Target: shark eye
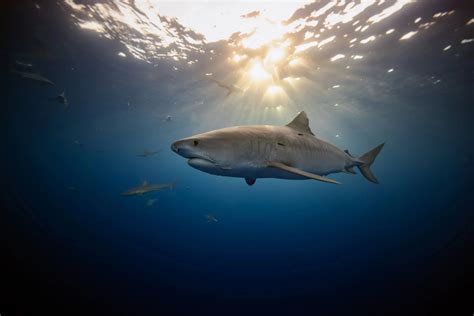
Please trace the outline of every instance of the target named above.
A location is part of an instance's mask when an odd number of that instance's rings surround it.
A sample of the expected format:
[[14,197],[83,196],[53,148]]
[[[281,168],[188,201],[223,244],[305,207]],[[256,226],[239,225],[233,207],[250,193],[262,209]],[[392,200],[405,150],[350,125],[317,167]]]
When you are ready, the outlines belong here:
[[199,142],[198,140],[194,140],[193,142],[194,146],[196,146],[200,143]]

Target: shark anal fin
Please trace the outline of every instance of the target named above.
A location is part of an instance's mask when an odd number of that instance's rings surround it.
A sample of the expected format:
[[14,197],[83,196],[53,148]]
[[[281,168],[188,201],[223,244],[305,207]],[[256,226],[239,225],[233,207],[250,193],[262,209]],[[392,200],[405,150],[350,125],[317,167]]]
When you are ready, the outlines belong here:
[[308,178],[324,182],[336,184],[341,184],[338,181],[331,179],[315,174],[307,172],[297,168],[291,167],[285,164],[278,162],[269,162],[267,166],[272,167],[287,171],[288,172]]
[[252,178],[245,178],[246,183],[250,186],[254,185],[256,181],[256,179]]

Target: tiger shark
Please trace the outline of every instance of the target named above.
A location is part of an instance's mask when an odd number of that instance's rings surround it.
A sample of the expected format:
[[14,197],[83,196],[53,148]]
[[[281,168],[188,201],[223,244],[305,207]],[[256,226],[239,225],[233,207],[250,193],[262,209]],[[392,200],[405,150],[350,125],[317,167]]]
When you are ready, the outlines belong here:
[[341,172],[355,174],[353,168],[357,167],[365,178],[372,183],[379,183],[370,168],[385,143],[381,144],[359,157],[352,156],[348,151],[344,151],[329,143],[316,137],[310,129],[307,115],[303,110],[291,122],[284,126],[257,125],[249,126],[237,126],[220,129],[196,135],[176,141],[171,145],[171,149],[178,154],[187,159],[190,166],[201,171],[214,175],[244,178],[248,185],[253,185],[258,178],[271,178],[301,180],[310,179],[336,184],[341,183],[325,176],[329,174]]

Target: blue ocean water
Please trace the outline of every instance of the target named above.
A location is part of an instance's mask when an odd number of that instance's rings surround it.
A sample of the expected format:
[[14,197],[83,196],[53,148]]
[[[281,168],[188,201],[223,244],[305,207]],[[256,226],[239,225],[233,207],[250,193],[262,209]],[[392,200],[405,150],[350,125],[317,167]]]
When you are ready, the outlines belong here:
[[[7,64],[1,78],[4,91],[2,121],[2,242],[6,258],[4,310],[24,314],[36,309],[27,304],[37,300],[38,311],[58,312],[72,308],[79,313],[98,311],[114,314],[265,314],[312,315],[422,313],[462,306],[472,271],[473,222],[472,218],[473,186],[473,27],[474,8],[469,2],[419,1],[371,28],[376,35],[394,27],[397,37],[378,36],[374,42],[350,49],[336,40],[332,47],[304,53],[311,72],[301,85],[286,89],[287,98],[275,102],[256,97],[256,91],[225,97],[225,91],[209,83],[204,73],[230,80],[234,70],[225,65],[232,49],[224,42],[203,43],[203,52],[190,52],[187,60],[198,60],[195,65],[170,58],[134,58],[122,40],[103,38],[72,23],[70,6],[64,3],[24,1],[7,6],[5,45],[1,52]],[[360,175],[337,174],[330,176],[343,184],[338,186],[307,180],[257,179],[256,185],[248,186],[243,179],[212,176],[192,168],[169,148],[176,139],[227,126],[255,124],[285,125],[301,110],[306,111],[315,135],[359,156],[382,142],[387,142],[372,168],[381,183],[375,186]],[[124,197],[120,193],[147,180],[152,183],[175,183],[175,188],[140,196]],[[45,85],[17,76],[18,61],[29,62],[56,85]],[[424,23],[435,22],[429,29],[420,28],[412,22],[420,15]],[[399,41],[402,35],[414,29],[419,31],[411,40]],[[69,106],[52,99],[64,90]],[[149,157],[138,157],[145,149],[160,151]],[[338,53],[346,55],[342,62],[329,60]],[[214,215],[218,222],[208,222],[207,214]],[[333,31],[339,39],[346,31]],[[439,18],[432,17],[439,12],[447,12]],[[93,3],[74,1],[88,7]],[[116,54],[126,51],[127,58]]]

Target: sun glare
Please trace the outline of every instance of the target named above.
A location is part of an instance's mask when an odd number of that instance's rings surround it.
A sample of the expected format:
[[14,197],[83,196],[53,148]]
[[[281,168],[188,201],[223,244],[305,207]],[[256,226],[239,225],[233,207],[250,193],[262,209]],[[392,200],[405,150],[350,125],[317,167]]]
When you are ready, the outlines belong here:
[[236,63],[238,63],[244,59],[245,59],[246,56],[244,55],[234,54],[232,58],[232,60]]
[[266,71],[260,61],[256,61],[252,66],[249,73],[251,77],[254,81],[262,81],[267,79],[270,78],[270,74]]
[[270,48],[266,56],[266,60],[272,62],[272,63],[276,63],[281,61],[285,58],[286,54],[285,50],[283,48],[279,47],[273,47],[271,48]]
[[266,89],[266,93],[271,96],[274,96],[283,92],[283,91],[282,87],[275,85],[271,85]]

